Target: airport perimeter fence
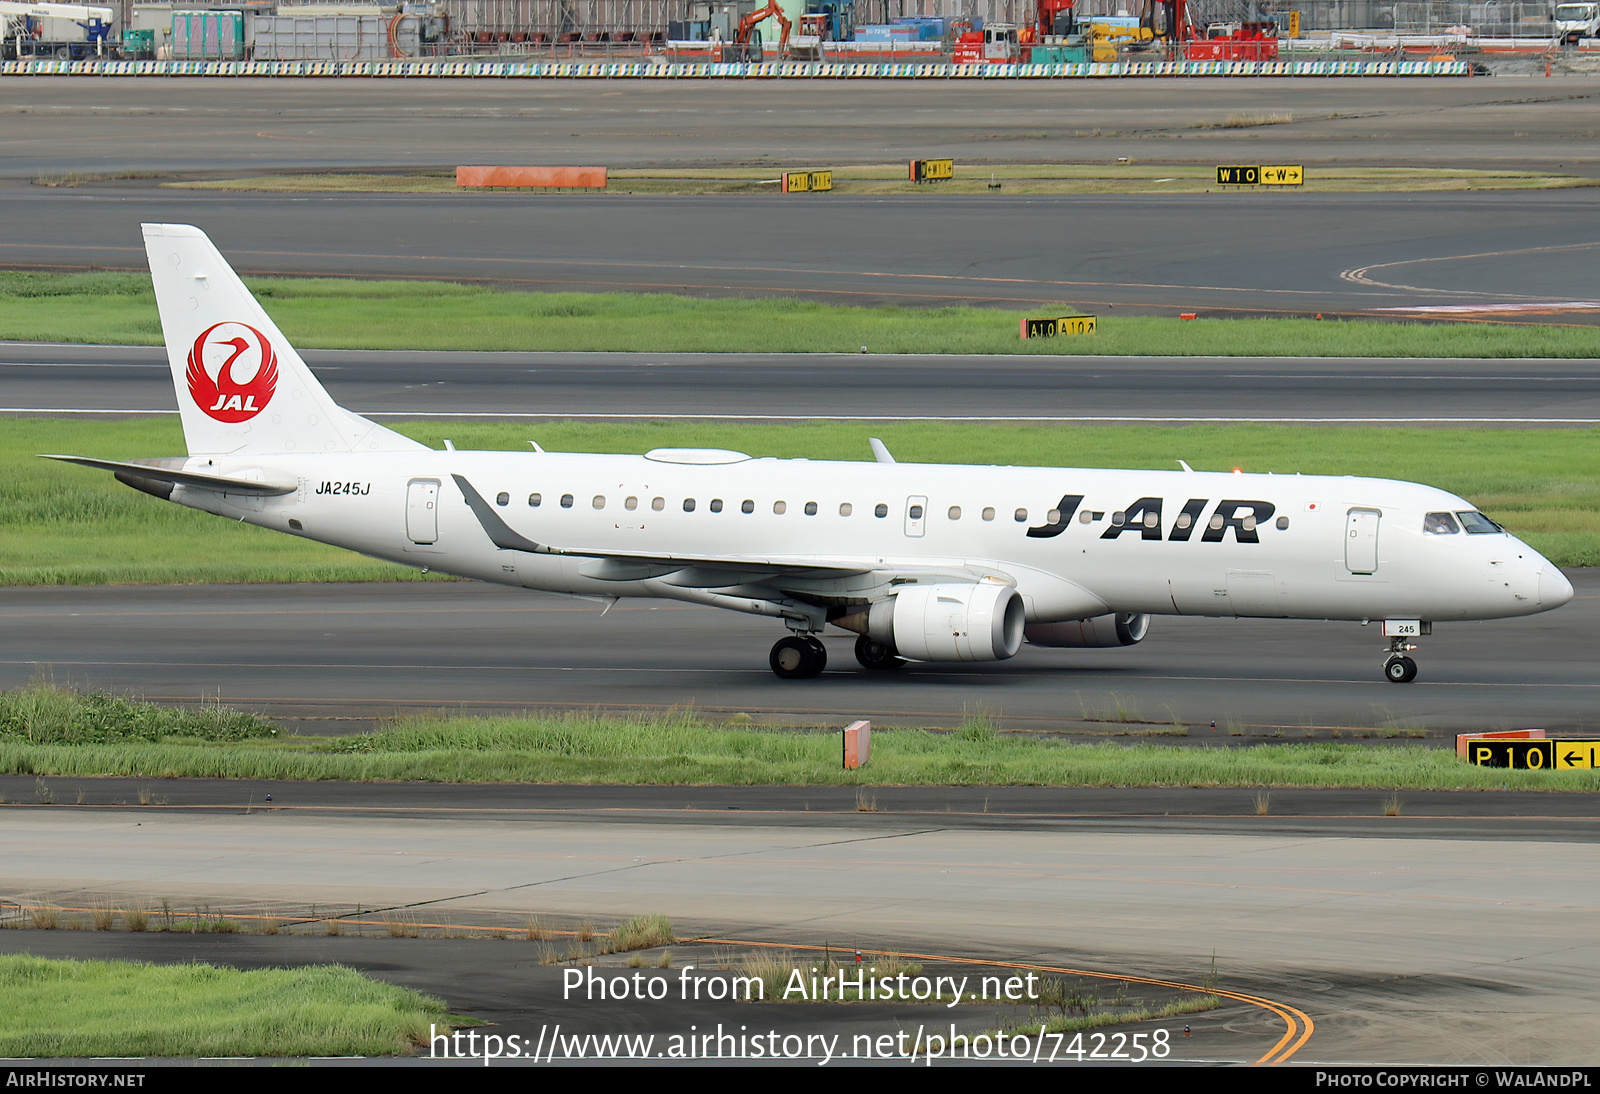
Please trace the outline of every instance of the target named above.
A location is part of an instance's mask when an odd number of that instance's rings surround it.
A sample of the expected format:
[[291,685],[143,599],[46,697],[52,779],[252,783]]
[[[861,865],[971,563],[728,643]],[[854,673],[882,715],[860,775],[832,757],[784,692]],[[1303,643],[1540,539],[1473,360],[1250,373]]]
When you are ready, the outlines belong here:
[[1230,61],[1013,64],[842,64],[795,62],[665,64],[636,62],[340,61],[99,61],[25,60],[0,62],[0,76],[123,76],[431,78],[864,79],[1053,79],[1156,77],[1312,76],[1316,77],[1471,76],[1474,67],[1465,61]]

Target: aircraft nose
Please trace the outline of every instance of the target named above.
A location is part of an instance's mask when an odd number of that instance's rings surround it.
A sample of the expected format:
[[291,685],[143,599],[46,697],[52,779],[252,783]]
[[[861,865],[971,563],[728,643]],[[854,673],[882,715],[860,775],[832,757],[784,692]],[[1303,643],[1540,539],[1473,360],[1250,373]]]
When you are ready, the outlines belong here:
[[1568,603],[1574,596],[1573,586],[1561,571],[1547,561],[1538,574],[1538,597],[1541,608],[1548,610]]

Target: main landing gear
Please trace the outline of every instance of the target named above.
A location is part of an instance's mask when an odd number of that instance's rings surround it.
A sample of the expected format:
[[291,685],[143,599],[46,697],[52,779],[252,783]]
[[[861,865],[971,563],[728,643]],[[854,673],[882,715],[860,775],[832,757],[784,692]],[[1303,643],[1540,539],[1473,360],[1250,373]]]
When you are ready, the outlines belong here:
[[[827,663],[827,654],[823,643],[815,635],[792,635],[779,640],[772,648],[769,660],[772,671],[781,679],[801,679],[815,676],[823,671]],[[898,653],[894,645],[862,635],[855,642],[855,656],[862,666],[871,670],[891,670],[901,668],[907,662]]]
[[1384,665],[1383,671],[1387,680],[1396,683],[1410,683],[1416,678],[1418,671],[1417,663],[1407,653],[1418,648],[1414,645],[1407,643],[1404,638],[1395,637],[1390,639],[1389,656]]
[[792,635],[779,640],[772,648],[768,659],[772,670],[781,679],[798,679],[812,677],[822,672],[826,666],[827,658],[826,649],[821,640],[812,635]]
[[894,644],[874,639],[867,635],[860,635],[855,644],[855,655],[858,661],[863,667],[873,670],[889,670],[901,668],[906,662],[899,656]]

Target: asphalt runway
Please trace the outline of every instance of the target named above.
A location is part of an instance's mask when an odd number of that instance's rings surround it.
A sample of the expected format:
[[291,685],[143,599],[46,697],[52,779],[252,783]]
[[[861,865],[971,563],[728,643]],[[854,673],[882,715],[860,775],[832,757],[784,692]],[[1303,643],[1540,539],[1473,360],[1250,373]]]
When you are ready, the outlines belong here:
[[1590,75],[1550,78],[1369,78],[1149,79],[1046,81],[573,80],[569,81],[280,79],[5,78],[0,127],[0,175],[25,179],[68,172],[208,173],[332,167],[436,167],[488,163],[602,164],[609,166],[772,164],[820,167],[951,155],[962,162],[1088,162],[1311,163],[1536,168],[1592,175],[1600,165],[1600,80]]
[[[302,350],[339,405],[376,418],[474,418],[490,420],[600,418],[802,420],[811,418],[1173,422],[1268,421],[1316,424],[1384,422],[1510,426],[1592,426],[1600,423],[1600,375],[1587,360],[1171,358],[934,355],[491,353]],[[0,343],[0,415],[103,417],[177,413],[171,373],[162,348]]]
[[469,711],[693,708],[713,717],[742,713],[779,723],[838,724],[864,717],[880,724],[950,726],[985,711],[1010,729],[1119,737],[1188,731],[1187,741],[1231,744],[1370,732],[1375,740],[1436,744],[1457,731],[1535,726],[1592,731],[1600,685],[1594,673],[1600,620],[1600,571],[1572,571],[1576,600],[1552,613],[1488,623],[1442,625],[1419,645],[1420,678],[1410,686],[1387,683],[1379,673],[1386,643],[1373,629],[1349,623],[1155,618],[1147,640],[1130,648],[1070,651],[1029,648],[1009,661],[982,664],[927,664],[888,674],[863,672],[854,662],[850,636],[828,638],[829,669],[814,680],[780,682],[767,667],[767,649],[783,632],[763,620],[668,602],[623,600],[602,617],[601,606],[558,596],[468,584],[0,588],[0,687],[18,687],[37,677],[173,701],[221,700],[324,731],[406,711],[441,709]]
[[784,295],[828,303],[1083,308],[1099,313],[1429,316],[1428,308],[1469,308],[1487,317],[1544,322],[1591,322],[1600,316],[1599,189],[1389,194],[1247,193],[1008,197],[919,195],[911,199],[816,195],[808,202],[763,195],[642,196],[546,194],[272,194],[165,190],[137,179],[129,184],[47,189],[20,182],[0,185],[0,214],[10,227],[0,245],[0,266],[43,270],[148,269],[138,224],[150,221],[198,224],[242,274],[469,280],[513,289],[642,292],[705,296]]

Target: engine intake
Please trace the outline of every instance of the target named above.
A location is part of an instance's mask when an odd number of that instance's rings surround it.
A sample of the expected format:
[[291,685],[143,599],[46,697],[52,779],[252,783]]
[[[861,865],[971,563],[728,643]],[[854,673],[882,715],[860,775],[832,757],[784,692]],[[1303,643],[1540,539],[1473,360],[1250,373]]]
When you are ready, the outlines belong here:
[[921,661],[987,661],[1011,658],[1022,646],[1026,606],[1014,587],[989,582],[967,584],[904,585],[899,588],[894,597],[874,602],[869,608],[834,620],[834,624],[891,645],[901,657]]
[[893,601],[892,640],[901,657],[924,661],[987,661],[1011,658],[1021,649],[1025,623],[1025,605],[1014,587],[986,582],[974,584],[909,585],[901,587]]
[[1031,644],[1056,648],[1103,648],[1134,645],[1143,640],[1148,631],[1151,618],[1149,614],[1115,613],[1086,619],[1029,625],[1025,629],[1026,638]]

